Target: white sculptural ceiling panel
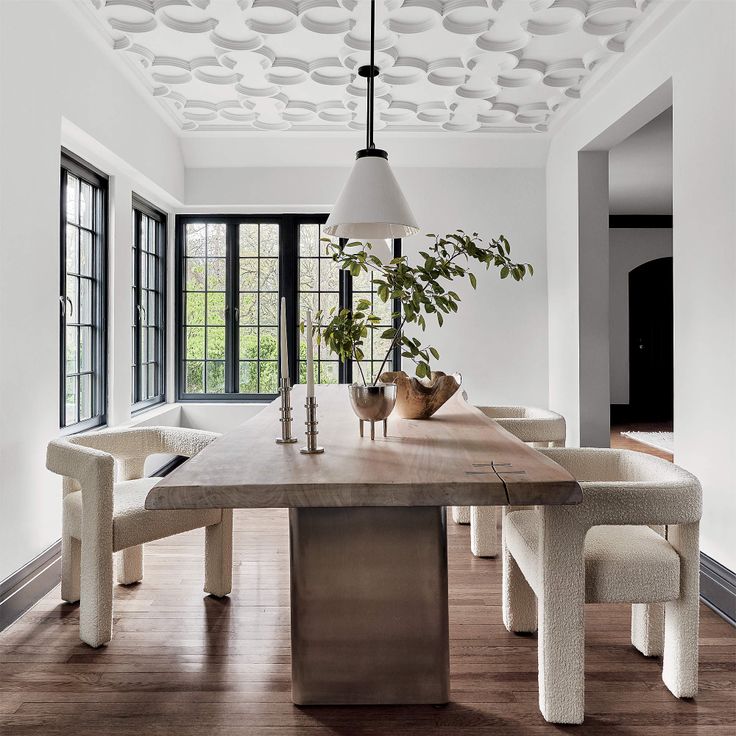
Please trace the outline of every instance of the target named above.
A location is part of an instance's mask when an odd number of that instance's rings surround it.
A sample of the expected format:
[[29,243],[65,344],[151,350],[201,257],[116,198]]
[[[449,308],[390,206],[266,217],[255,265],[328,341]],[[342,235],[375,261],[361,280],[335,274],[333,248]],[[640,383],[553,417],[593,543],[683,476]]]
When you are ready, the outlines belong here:
[[[116,50],[135,66],[146,86],[185,131],[365,129],[365,79],[357,75],[358,66],[367,63],[370,44],[370,0],[86,0],[108,31]],[[546,131],[552,116],[582,95],[591,72],[624,53],[627,37],[645,13],[650,0],[376,0],[376,61],[381,73],[376,82],[375,127],[402,130],[438,130],[466,132],[480,129]]]

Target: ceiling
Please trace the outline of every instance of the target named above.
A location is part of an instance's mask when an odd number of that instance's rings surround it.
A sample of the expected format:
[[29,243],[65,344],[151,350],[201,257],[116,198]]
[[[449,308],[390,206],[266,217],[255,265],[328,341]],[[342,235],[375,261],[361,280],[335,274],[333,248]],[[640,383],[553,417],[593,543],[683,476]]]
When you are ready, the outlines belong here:
[[609,210],[611,214],[636,215],[672,215],[673,172],[672,155],[672,108],[669,108],[612,149],[609,154]]
[[[114,47],[136,70],[141,81],[182,131],[279,130],[365,130],[365,80],[357,75],[357,67],[367,62],[370,32],[370,0],[84,0],[112,41]],[[461,132],[484,131],[535,133],[546,131],[552,117],[583,94],[592,74],[625,51],[626,41],[646,14],[651,0],[377,0],[377,63],[381,70],[376,86],[376,129]]]

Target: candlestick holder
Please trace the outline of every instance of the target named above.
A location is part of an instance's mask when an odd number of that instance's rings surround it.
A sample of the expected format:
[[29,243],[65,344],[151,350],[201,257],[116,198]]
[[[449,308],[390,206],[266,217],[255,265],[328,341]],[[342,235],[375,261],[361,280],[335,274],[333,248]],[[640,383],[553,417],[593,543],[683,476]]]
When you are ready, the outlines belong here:
[[292,436],[292,426],[293,422],[291,400],[291,387],[287,378],[280,378],[280,387],[281,405],[280,410],[281,416],[280,420],[281,426],[281,437],[274,440],[279,444],[290,444],[295,443],[299,440]]
[[307,397],[305,405],[306,411],[306,433],[307,445],[299,450],[303,454],[320,454],[324,452],[324,448],[317,446],[317,436],[318,432],[317,428],[318,422],[316,416],[316,410],[318,405],[315,397]]

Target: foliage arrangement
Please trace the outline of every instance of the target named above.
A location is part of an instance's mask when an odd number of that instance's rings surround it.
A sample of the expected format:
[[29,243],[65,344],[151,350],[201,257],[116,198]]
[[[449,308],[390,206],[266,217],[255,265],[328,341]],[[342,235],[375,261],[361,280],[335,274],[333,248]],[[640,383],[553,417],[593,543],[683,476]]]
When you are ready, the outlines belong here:
[[318,342],[322,341],[343,363],[354,359],[359,368],[363,384],[368,385],[361,363],[365,356],[363,346],[370,332],[381,330],[380,338],[390,342],[381,366],[375,374],[373,385],[377,383],[380,375],[393,350],[399,345],[402,356],[414,362],[418,378],[429,378],[431,374],[430,361],[439,359],[439,353],[435,346],[424,346],[419,339],[406,334],[405,325],[415,325],[423,331],[432,316],[441,327],[446,315],[457,313],[461,297],[449,287],[454,280],[467,278],[473,289],[477,288],[477,278],[467,265],[474,262],[488,269],[492,266],[498,269],[501,279],[511,278],[518,282],[534,272],[531,264],[512,262],[511,246],[503,235],[485,244],[476,232],[469,235],[462,230],[442,236],[427,234],[435,241],[424,250],[419,251],[420,263],[411,266],[407,256],[396,257],[385,263],[372,252],[372,244],[354,241],[342,246],[325,237],[327,252],[340,267],[349,271],[355,279],[365,272],[371,273],[373,286],[379,299],[384,303],[391,301],[395,308],[391,319],[400,319],[399,327],[378,327],[382,319],[371,310],[371,301],[359,298],[354,309],[342,308],[316,312],[313,323],[313,330]]

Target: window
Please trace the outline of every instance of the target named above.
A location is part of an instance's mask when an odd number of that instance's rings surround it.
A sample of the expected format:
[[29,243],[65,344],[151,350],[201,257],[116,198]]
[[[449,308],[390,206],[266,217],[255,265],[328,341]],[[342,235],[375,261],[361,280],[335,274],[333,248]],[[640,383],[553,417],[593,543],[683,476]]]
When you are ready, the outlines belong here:
[[[352,367],[353,373],[351,378],[358,379],[358,373],[362,367],[366,381],[371,382],[382,372],[400,369],[400,349],[397,345],[385,364],[383,363],[392,341],[380,337],[381,332],[385,329],[399,326],[399,321],[392,318],[392,313],[400,311],[400,304],[399,300],[383,302],[378,298],[373,287],[370,274],[364,272],[352,281],[352,303],[354,308],[359,299],[365,299],[371,302],[371,311],[377,316],[381,318],[381,322],[377,327],[384,328],[371,331],[363,348],[365,355],[365,360],[361,362],[360,368],[355,361]],[[399,256],[401,252],[401,241],[396,239],[393,243],[393,256]]]
[[131,402],[135,412],[165,401],[165,339],[166,309],[165,293],[166,215],[134,194],[132,210],[132,365]]
[[[303,383],[306,375],[306,346],[297,324],[305,318],[307,309],[319,310],[351,305],[352,278],[326,255],[324,244],[320,242],[323,215],[219,216],[179,215],[177,219],[177,326],[177,399],[182,400],[267,400],[277,394],[279,373],[279,303],[281,295],[287,299],[288,336],[291,376]],[[321,346],[315,356],[316,380],[322,384],[352,381],[353,365],[342,365]],[[371,370],[377,370],[383,356],[378,355],[379,345],[366,347]],[[361,280],[361,291],[372,295],[369,277]],[[377,301],[385,313],[387,322],[391,322],[391,309]],[[395,240],[394,249],[400,249],[400,242]]]
[[[308,308],[315,312],[321,309],[328,318],[330,308],[339,308],[341,301],[341,280],[339,267],[332,258],[326,254],[324,243],[319,242],[322,236],[320,223],[301,223],[299,227],[299,284],[299,321],[305,320]],[[335,356],[329,352],[324,344],[315,345],[315,382],[320,383],[336,383],[340,382],[339,363]],[[299,382],[306,382],[306,344],[304,335],[300,335],[299,368]]]
[[104,424],[106,411],[105,355],[106,347],[105,321],[106,317],[106,231],[107,177],[70,153],[62,151],[60,216],[61,224],[60,334],[61,354],[60,426],[69,431],[79,431]]

